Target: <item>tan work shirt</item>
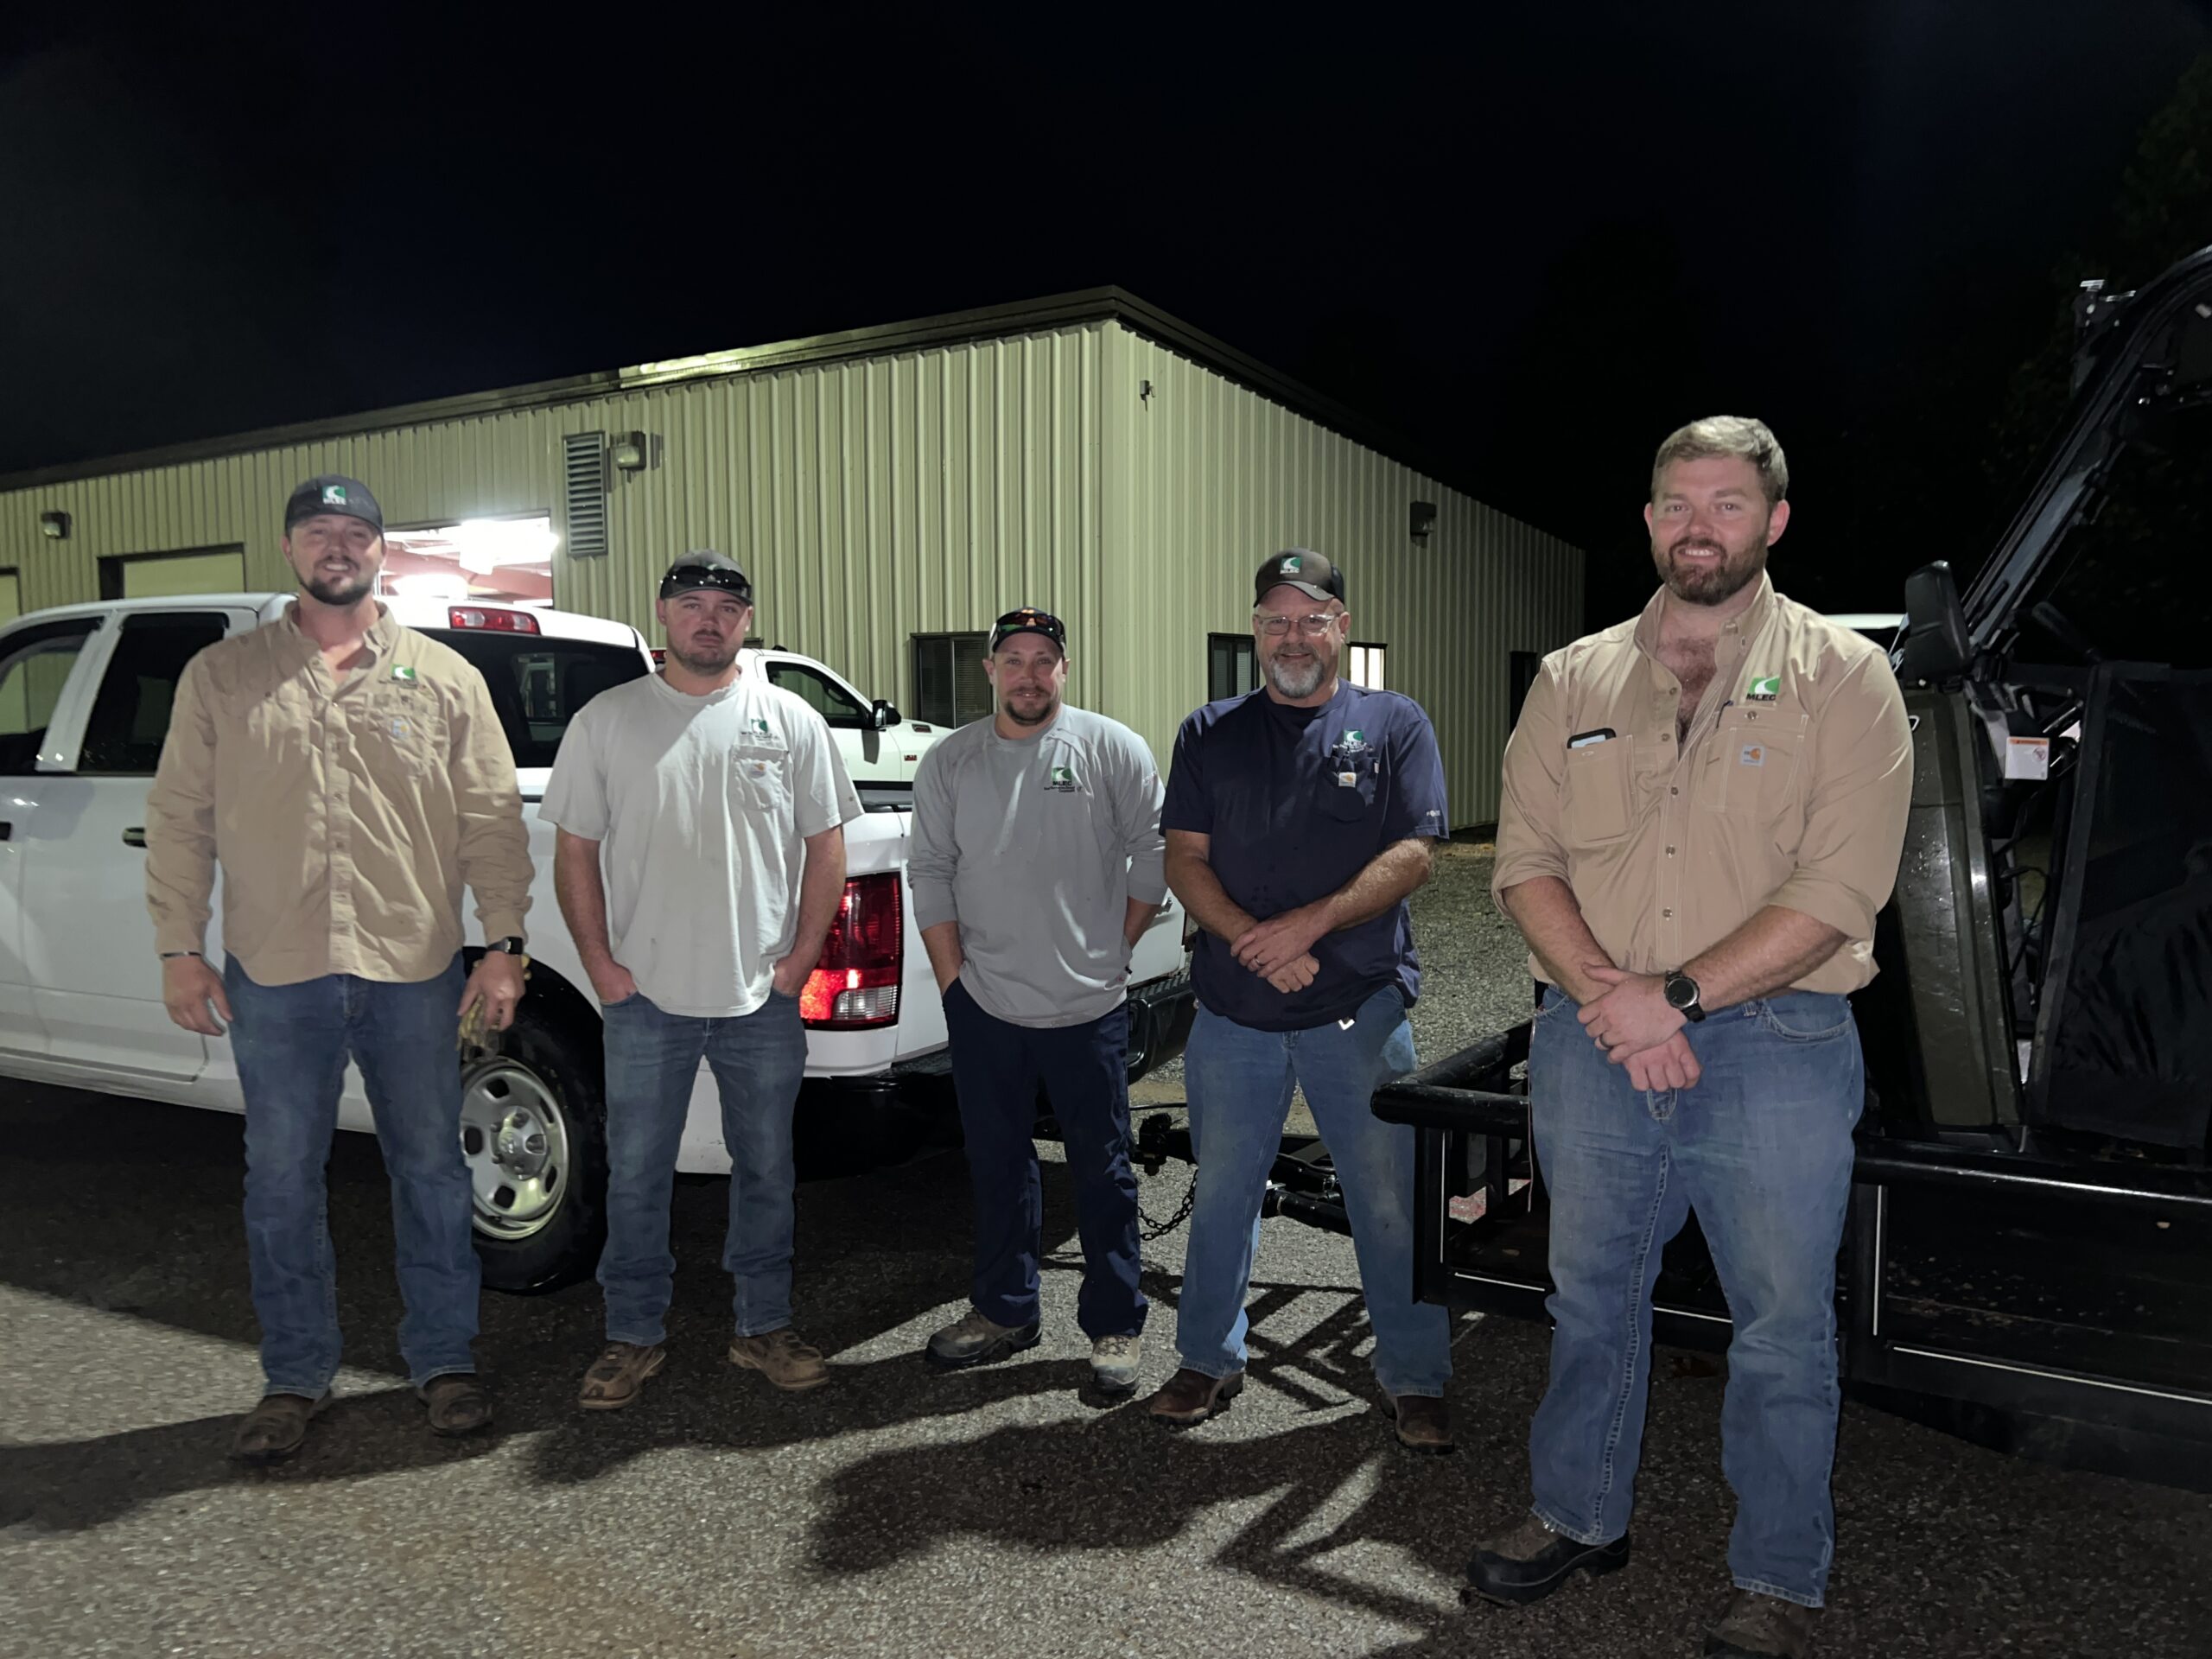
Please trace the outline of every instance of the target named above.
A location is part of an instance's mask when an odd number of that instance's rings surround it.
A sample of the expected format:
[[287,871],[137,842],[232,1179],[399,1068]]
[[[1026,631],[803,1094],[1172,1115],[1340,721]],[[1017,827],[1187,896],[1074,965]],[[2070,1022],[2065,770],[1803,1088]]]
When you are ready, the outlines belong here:
[[336,677],[296,623],[296,606],[280,620],[206,648],[187,665],[175,694],[170,727],[147,804],[147,893],[159,951],[200,950],[217,863],[224,874],[223,945],[256,983],[280,986],[338,973],[390,982],[421,982],[443,973],[464,940],[460,909],[464,881],[473,889],[486,939],[521,935],[533,875],[511,749],[480,674],[456,652],[397,624],[385,609],[366,638],[367,664]]
[[1764,575],[1754,603],[1725,626],[1716,648],[1716,672],[1682,741],[1676,741],[1681,684],[1657,656],[1663,589],[1637,618],[1548,655],[1529,693],[1504,759],[1494,893],[1544,874],[1567,881],[1597,941],[1617,965],[1635,973],[1678,969],[1770,904],[1800,912],[1838,928],[1848,942],[1795,988],[1848,993],[1872,980],[1873,919],[1890,895],[1899,864],[1911,782],[1910,733],[1900,692],[1883,653],[1872,641],[1777,594]]

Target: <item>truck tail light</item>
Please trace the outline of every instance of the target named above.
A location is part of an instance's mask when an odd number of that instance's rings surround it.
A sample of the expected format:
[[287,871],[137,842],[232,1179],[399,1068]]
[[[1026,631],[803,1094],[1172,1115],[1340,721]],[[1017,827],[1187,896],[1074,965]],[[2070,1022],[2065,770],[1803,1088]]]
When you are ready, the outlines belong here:
[[897,1021],[903,965],[903,918],[899,874],[893,871],[849,878],[818,965],[804,982],[800,995],[802,1020],[808,1027],[823,1030],[858,1030],[887,1026]]
[[541,632],[536,616],[524,610],[473,607],[453,607],[448,609],[448,626],[454,629],[503,632],[535,635]]

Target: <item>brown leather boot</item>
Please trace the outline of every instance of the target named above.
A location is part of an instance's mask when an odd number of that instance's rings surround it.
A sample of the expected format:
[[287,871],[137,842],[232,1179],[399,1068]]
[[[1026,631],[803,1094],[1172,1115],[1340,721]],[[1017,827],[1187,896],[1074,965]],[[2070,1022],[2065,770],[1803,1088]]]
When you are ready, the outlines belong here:
[[1147,1412],[1151,1417],[1170,1427],[1192,1427],[1226,1409],[1243,1388],[1244,1378],[1241,1370],[1217,1379],[1186,1367],[1178,1370],[1147,1404]]
[[1448,1454],[1455,1450],[1446,1403],[1440,1398],[1414,1395],[1392,1396],[1386,1392],[1383,1396],[1382,1413],[1395,1421],[1396,1437],[1400,1444],[1415,1452],[1431,1455]]

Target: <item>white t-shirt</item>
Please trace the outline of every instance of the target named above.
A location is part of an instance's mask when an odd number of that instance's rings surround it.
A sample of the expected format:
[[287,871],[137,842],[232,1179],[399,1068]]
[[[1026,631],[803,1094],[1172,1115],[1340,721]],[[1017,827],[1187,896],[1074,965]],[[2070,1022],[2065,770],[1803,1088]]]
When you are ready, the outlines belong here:
[[601,842],[611,950],[652,1002],[666,1013],[705,1018],[743,1016],[766,1002],[774,964],[793,947],[806,838],[861,816],[861,804],[823,718],[798,696],[744,672],[733,683],[702,697],[676,691],[658,674],[601,692],[570,721],[550,775],[539,815],[576,836]]

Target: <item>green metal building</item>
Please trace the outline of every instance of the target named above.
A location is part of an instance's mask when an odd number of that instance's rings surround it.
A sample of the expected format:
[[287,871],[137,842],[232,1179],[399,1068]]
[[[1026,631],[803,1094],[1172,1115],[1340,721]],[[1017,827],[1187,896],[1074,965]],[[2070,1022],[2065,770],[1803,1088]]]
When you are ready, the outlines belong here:
[[1126,721],[1166,760],[1179,720],[1201,702],[1250,686],[1249,578],[1269,552],[1308,545],[1343,563],[1351,588],[1352,677],[1408,693],[1427,708],[1440,734],[1457,823],[1492,822],[1516,677],[1580,631],[1583,554],[1449,487],[1359,417],[1116,288],[726,352],[0,478],[0,620],[23,610],[105,596],[291,586],[279,548],[283,503],[298,480],[325,471],[359,476],[378,493],[392,533],[394,579],[452,594],[558,606],[637,623],[651,638],[657,575],[677,552],[711,545],[738,559],[755,580],[760,638],[821,658],[912,716],[953,723],[988,707],[977,660],[990,619],[1021,602],[1051,607],[1071,626],[1071,699]]

